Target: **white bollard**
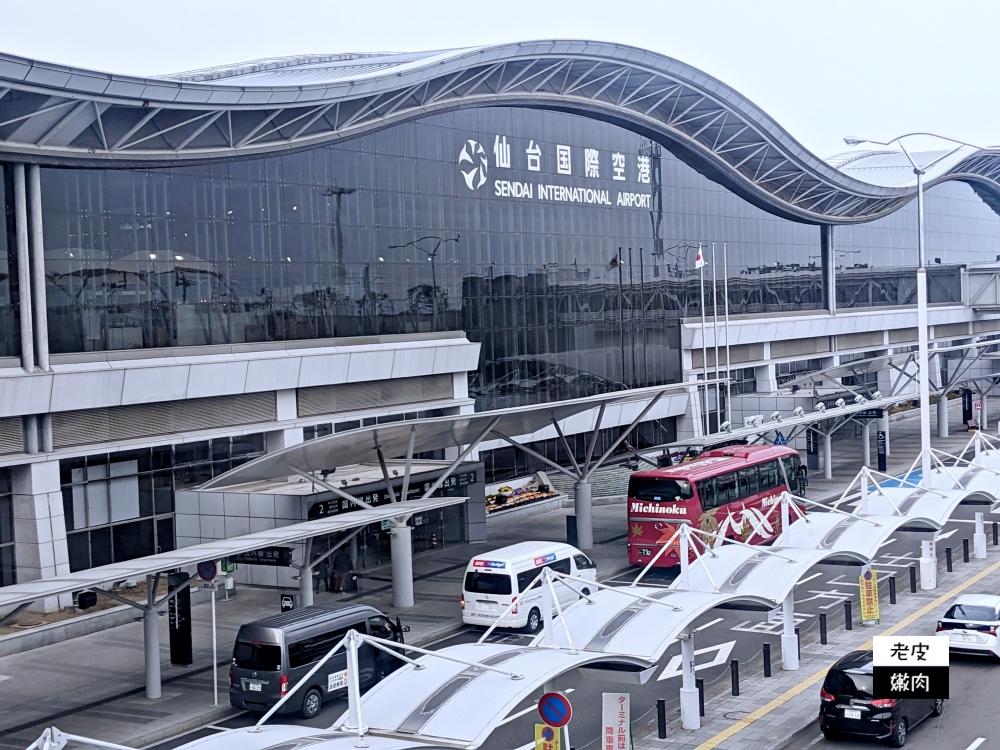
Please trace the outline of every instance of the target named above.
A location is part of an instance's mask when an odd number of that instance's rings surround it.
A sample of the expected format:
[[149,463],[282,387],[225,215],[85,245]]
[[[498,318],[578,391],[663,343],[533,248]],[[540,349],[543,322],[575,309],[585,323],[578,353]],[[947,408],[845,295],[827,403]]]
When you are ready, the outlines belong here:
[[937,571],[936,542],[933,540],[921,542],[921,557],[919,558],[920,580],[920,588],[923,590],[932,590],[937,588]]
[[977,559],[985,559],[987,555],[986,550],[986,537],[984,525],[984,512],[977,512],[975,515],[975,531],[973,537],[973,557]]

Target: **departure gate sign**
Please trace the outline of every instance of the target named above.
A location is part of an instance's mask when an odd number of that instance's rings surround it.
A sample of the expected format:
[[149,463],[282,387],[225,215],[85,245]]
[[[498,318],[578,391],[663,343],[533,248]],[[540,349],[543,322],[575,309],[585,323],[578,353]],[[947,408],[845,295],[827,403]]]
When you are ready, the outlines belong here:
[[949,636],[874,636],[873,641],[873,691],[875,699],[902,699],[906,698],[945,699],[949,697]]

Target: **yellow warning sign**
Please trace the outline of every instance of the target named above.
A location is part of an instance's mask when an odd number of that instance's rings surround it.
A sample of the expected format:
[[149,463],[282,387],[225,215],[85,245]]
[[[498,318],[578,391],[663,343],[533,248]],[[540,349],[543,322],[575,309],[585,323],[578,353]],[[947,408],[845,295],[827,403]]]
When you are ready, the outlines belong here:
[[544,724],[535,724],[535,750],[561,750],[561,730]]
[[859,577],[859,584],[861,608],[861,622],[877,622],[880,620],[878,587],[877,580],[877,574],[875,570],[869,568],[862,573]]

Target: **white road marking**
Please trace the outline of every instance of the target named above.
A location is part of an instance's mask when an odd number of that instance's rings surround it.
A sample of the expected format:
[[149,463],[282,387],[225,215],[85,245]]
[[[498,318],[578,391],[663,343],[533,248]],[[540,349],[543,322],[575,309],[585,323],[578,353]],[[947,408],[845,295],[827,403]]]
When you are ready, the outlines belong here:
[[[523,716],[532,712],[537,711],[537,700],[533,705],[521,711],[511,715],[504,719],[500,724],[502,726]],[[576,688],[569,688],[565,690],[560,691],[567,694],[574,692]],[[530,748],[534,748],[534,742],[533,742],[523,747]],[[521,750],[519,747],[517,750]]]
[[[702,654],[717,652],[713,660],[695,665],[695,672],[711,667],[726,664],[736,642],[735,640],[701,649],[695,650],[695,657]],[[657,679],[659,681],[681,676],[681,655],[677,654],[672,657]]]
[[959,529],[952,529],[951,531],[944,533],[940,534],[936,537],[935,541],[946,539],[954,535]]
[[719,623],[723,621],[723,618],[717,618],[695,629],[694,632],[698,633],[709,628],[714,625]]
[[898,540],[895,538],[890,538],[890,539],[883,543],[879,548],[880,549],[883,547],[887,546],[896,542]]
[[796,587],[816,578],[822,575],[822,573],[817,573],[799,580],[795,585]]
[[966,750],[975,750],[981,745],[985,742],[985,738],[980,737],[969,746]]
[[4,675],[0,675],[0,682],[10,679],[10,676]]

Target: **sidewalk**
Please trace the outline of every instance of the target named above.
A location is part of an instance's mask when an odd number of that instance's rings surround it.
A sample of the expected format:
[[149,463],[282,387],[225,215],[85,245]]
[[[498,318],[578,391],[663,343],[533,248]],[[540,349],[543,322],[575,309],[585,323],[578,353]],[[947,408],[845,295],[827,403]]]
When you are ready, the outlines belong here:
[[821,645],[816,630],[802,634],[800,669],[794,673],[781,670],[780,649],[772,651],[773,674],[771,678],[763,678],[759,660],[741,667],[740,697],[733,697],[729,690],[729,679],[721,680],[717,687],[722,693],[707,699],[701,729],[694,731],[681,729],[676,697],[668,707],[667,738],[658,740],[655,719],[635,728],[634,750],[749,750],[779,750],[797,733],[816,723],[819,705],[819,686],[830,665],[851,650],[859,648],[875,635],[913,635],[933,633],[936,622],[945,606],[964,590],[970,593],[996,589],[1000,582],[1000,548],[988,544],[986,558],[963,563],[958,555],[953,573],[946,573],[943,560],[939,567],[937,590],[910,593],[908,586],[900,586],[896,605],[890,605],[886,597],[881,603],[882,622],[876,626],[862,626],[855,621],[853,631],[844,630],[842,616],[832,615],[827,645]]
[[[228,661],[239,625],[279,611],[278,590],[241,586],[233,601],[217,600],[219,707],[213,705],[210,603],[192,607],[194,663],[190,668],[170,666],[166,617],[160,623],[163,694],[156,702],[145,699],[142,625],[138,621],[0,659],[0,750],[23,750],[40,735],[44,727],[54,724],[62,730],[136,748],[237,713],[228,702]],[[415,607],[401,611],[391,607],[390,566],[366,569],[359,580],[359,591],[345,596],[318,592],[315,601],[361,600],[410,626],[407,642],[419,645],[433,642],[461,629],[459,602],[464,570],[470,558],[482,552],[526,539],[565,540],[567,508],[509,522],[490,530],[490,541],[452,545],[414,558]],[[595,546],[591,554],[603,579],[627,567],[625,540],[627,525],[621,505],[598,505],[594,507]]]

